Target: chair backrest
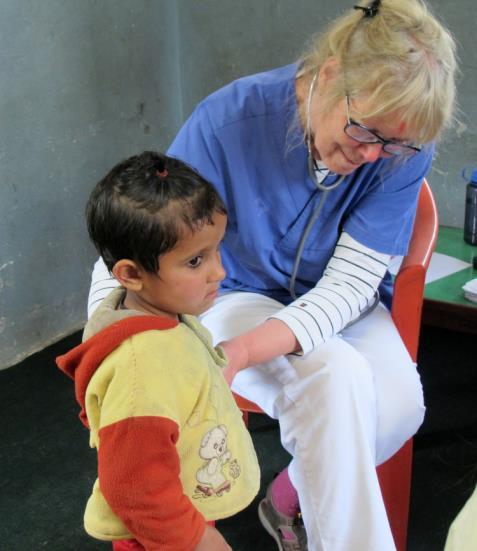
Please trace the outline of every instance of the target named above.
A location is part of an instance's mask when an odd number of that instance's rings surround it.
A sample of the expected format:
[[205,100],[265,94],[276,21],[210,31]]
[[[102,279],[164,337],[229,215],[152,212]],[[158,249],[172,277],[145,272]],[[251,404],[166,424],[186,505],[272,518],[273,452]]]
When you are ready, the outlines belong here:
[[392,316],[400,334],[413,360],[416,362],[419,338],[426,271],[436,244],[438,231],[438,214],[434,198],[429,183],[425,179],[421,188],[412,235],[407,255],[404,258],[395,280],[392,310]]

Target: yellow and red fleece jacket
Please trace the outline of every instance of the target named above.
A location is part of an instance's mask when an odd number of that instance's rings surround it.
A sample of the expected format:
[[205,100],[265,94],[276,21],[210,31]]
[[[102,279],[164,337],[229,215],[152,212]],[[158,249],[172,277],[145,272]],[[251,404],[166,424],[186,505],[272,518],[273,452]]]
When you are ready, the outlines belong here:
[[259,467],[250,436],[221,371],[227,362],[220,348],[213,348],[208,331],[193,316],[182,316],[179,321],[119,309],[125,290],[116,288],[103,302],[85,328],[86,341],[57,359],[58,366],[74,380],[76,398],[81,407],[80,418],[90,431],[90,445],[98,450],[98,476],[85,510],[85,529],[91,536],[105,540],[135,538],[148,550],[175,551],[192,551],[202,536],[206,521],[228,517],[245,508],[257,494],[259,487]]

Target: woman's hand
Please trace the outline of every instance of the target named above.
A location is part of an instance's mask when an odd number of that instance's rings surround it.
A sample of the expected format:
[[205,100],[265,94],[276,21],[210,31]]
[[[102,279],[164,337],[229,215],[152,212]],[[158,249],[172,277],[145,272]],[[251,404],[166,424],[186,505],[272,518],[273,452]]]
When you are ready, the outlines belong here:
[[236,373],[245,368],[248,367],[248,350],[240,336],[227,341],[220,342],[220,345],[224,350],[228,360],[228,365],[223,369],[223,374],[229,386],[231,385]]
[[227,381],[230,386],[237,372],[247,367],[269,361],[273,358],[291,353],[300,350],[300,346],[294,334],[288,326],[280,320],[276,319],[268,319],[268,320],[249,331],[226,341],[220,343],[229,359],[229,363],[223,372]]
[[201,539],[196,547],[194,551],[232,551],[232,549],[220,533],[216,528],[212,526],[207,524],[205,530]]

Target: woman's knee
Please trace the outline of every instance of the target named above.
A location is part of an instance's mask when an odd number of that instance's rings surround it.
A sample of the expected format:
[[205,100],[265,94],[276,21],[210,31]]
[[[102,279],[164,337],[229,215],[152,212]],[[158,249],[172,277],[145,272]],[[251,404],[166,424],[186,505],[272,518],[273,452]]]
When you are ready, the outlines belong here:
[[407,430],[408,436],[409,437],[413,436],[417,431],[423,422],[425,413],[425,407],[422,384],[415,365],[413,364],[412,368],[409,370],[405,385],[403,385],[403,394],[405,394],[404,404],[401,413],[405,430]]
[[387,383],[387,391],[378,393],[377,457],[378,463],[383,462],[396,452],[404,443],[416,433],[424,420],[425,410],[423,391],[419,375],[413,363],[408,366],[401,366]]

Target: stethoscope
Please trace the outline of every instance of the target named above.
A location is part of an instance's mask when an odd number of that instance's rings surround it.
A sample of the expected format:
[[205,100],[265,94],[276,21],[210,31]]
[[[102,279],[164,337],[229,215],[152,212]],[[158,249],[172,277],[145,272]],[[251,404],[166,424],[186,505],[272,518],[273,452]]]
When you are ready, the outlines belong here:
[[[302,234],[295,257],[294,263],[290,279],[289,290],[291,297],[296,301],[295,284],[297,275],[303,252],[308,236],[313,226],[320,215],[329,192],[339,186],[345,180],[345,175],[341,175],[336,181],[329,185],[325,185],[324,182],[330,173],[328,172],[322,181],[318,181],[317,172],[320,170],[312,153],[312,139],[310,113],[311,107],[311,103],[318,75],[317,70],[311,81],[308,93],[306,113],[305,138],[308,152],[307,165],[310,178],[322,194],[318,203],[315,207]],[[355,323],[371,312],[378,304],[380,300],[379,294],[376,290],[374,302],[356,319],[348,324],[346,328]]]
[[329,171],[323,180],[319,182],[316,172],[320,170],[312,153],[312,144],[311,121],[310,113],[311,109],[311,103],[318,75],[318,70],[311,81],[308,93],[306,112],[305,139],[308,152],[307,165],[310,178],[319,190],[323,192],[318,203],[312,213],[302,234],[295,257],[294,263],[290,279],[289,290],[291,297],[296,301],[295,284],[298,270],[306,241],[311,230],[321,212],[329,192],[339,186],[344,180],[345,176],[343,175],[330,185],[325,185],[324,182],[329,174]]

